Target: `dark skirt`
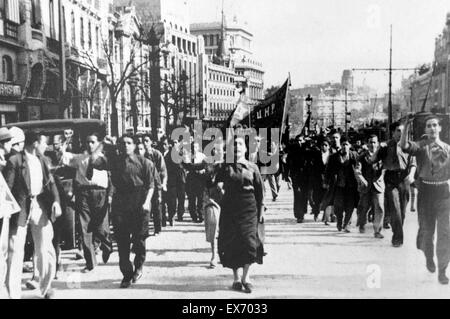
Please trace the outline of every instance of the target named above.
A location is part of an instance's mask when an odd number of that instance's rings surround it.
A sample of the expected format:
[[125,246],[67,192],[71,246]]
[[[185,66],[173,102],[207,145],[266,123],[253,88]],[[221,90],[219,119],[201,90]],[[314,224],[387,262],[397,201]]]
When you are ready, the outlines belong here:
[[257,227],[258,229],[258,217],[255,197],[252,191],[239,193],[230,194],[224,198],[220,218],[219,229],[218,248],[221,264],[226,268],[236,269],[241,268],[246,265],[255,263],[262,264],[264,251],[262,242],[258,236]]

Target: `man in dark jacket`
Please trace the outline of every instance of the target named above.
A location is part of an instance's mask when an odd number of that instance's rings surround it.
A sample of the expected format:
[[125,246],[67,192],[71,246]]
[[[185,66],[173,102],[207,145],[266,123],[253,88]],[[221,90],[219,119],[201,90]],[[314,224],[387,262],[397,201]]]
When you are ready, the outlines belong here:
[[167,171],[165,162],[164,157],[161,152],[154,148],[153,149],[152,142],[150,135],[146,135],[143,139],[144,145],[146,149],[145,157],[150,160],[153,164],[157,174],[155,180],[157,183],[153,196],[152,201],[152,209],[151,214],[153,218],[155,231],[155,235],[157,235],[161,232],[161,228],[166,226],[166,220],[163,220],[162,211],[162,195],[167,189]]
[[357,162],[357,153],[350,151],[351,145],[349,141],[344,137],[341,140],[341,148],[335,153],[331,155],[327,169],[326,176],[328,186],[334,189],[333,196],[333,200],[334,212],[337,218],[337,227],[338,231],[350,232],[349,225],[354,210],[358,202],[357,182],[356,181],[354,172],[354,168]]
[[383,165],[382,161],[372,162],[371,159],[374,153],[378,151],[379,145],[378,138],[375,134],[369,137],[368,144],[368,150],[362,152],[359,156],[360,170],[357,171],[357,178],[360,179],[361,187],[359,187],[360,198],[358,206],[358,225],[361,233],[365,233],[365,226],[367,222],[367,215],[369,210],[371,209],[374,217],[373,225],[375,238],[382,239],[384,238],[381,232],[383,228],[384,212],[384,203],[385,189]]
[[53,237],[53,231],[52,222],[61,215],[60,199],[57,188],[48,166],[38,150],[40,138],[39,134],[27,133],[25,137],[25,150],[13,156],[9,160],[3,172],[8,186],[21,208],[20,213],[13,215],[10,223],[8,267],[6,280],[8,292],[12,299],[21,298],[21,284],[25,242],[28,224],[30,225],[35,247],[35,255],[39,261],[37,265],[40,278],[40,287],[42,295],[46,298],[52,298],[54,294],[51,288],[51,283],[55,275],[56,267],[56,256],[52,241]]
[[307,149],[305,145],[305,141],[303,136],[296,136],[296,143],[292,145],[288,153],[288,165],[294,193],[294,215],[298,223],[303,223],[305,214],[307,213],[308,195],[309,190],[308,185],[309,176],[308,172],[309,162],[309,157]]
[[[312,210],[314,218],[316,222],[320,213],[320,207],[327,190],[325,187],[326,182],[325,179],[325,174],[331,153],[330,152],[330,141],[326,139],[323,139],[319,141],[320,150],[313,150],[311,154],[311,179],[310,179],[312,190]],[[328,220],[324,217],[324,221],[328,224]]]
[[176,139],[170,143],[171,145],[169,151],[165,155],[165,159],[167,170],[167,192],[165,192],[164,201],[167,207],[168,213],[168,219],[171,226],[173,226],[173,219],[176,214],[177,216],[177,220],[182,222],[185,211],[186,183],[186,171],[184,168],[182,163],[175,163],[173,159],[172,153],[179,154],[181,157],[179,143]]
[[[115,236],[118,245],[120,269],[124,277],[121,284],[121,288],[129,288],[132,282],[135,283],[142,277],[146,254],[146,240],[149,236],[149,226],[151,202],[155,186],[155,170],[151,161],[142,156],[135,154],[136,145],[136,141],[133,136],[125,135],[120,142],[120,155],[113,156],[111,159],[111,178],[114,188],[114,192],[112,206],[112,218]],[[130,260],[131,244],[135,254],[134,267]]]
[[101,151],[101,142],[99,134],[93,133],[87,137],[87,152],[75,155],[70,153],[64,153],[62,159],[64,164],[76,169],[75,185],[74,187],[76,194],[76,212],[81,225],[83,250],[86,263],[85,273],[92,271],[97,265],[97,261],[93,241],[95,237],[101,244],[103,262],[107,263],[113,248],[112,243],[109,237],[108,207],[112,201],[112,187],[108,170],[108,161]]

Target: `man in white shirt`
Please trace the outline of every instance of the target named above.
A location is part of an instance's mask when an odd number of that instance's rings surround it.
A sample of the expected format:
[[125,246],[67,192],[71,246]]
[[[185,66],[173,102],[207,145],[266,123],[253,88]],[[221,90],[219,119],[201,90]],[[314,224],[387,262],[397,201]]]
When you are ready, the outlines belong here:
[[203,200],[206,183],[206,175],[205,177],[207,163],[206,162],[206,156],[200,150],[200,144],[196,141],[192,143],[193,155],[191,158],[191,163],[184,163],[184,165],[188,171],[186,188],[189,202],[189,212],[194,223],[202,223],[204,219],[203,216]]
[[21,208],[21,212],[12,216],[10,225],[8,265],[6,283],[10,298],[18,300],[21,296],[21,284],[25,242],[28,225],[30,226],[35,248],[35,255],[38,261],[36,265],[38,269],[41,293],[46,298],[53,298],[54,294],[51,285],[56,269],[56,255],[52,241],[54,233],[52,223],[61,215],[60,198],[54,180],[47,165],[38,150],[40,138],[39,134],[33,133],[27,133],[25,137],[25,150],[13,156],[9,160],[3,172],[8,186]]

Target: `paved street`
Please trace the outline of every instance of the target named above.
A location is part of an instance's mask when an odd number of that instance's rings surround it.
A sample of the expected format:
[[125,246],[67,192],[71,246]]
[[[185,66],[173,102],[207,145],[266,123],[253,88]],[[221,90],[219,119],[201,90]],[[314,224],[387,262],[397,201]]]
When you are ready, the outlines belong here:
[[[386,238],[380,241],[374,239],[371,229],[365,234],[359,234],[354,227],[351,234],[338,233],[333,226],[328,227],[320,223],[314,223],[309,215],[306,224],[298,225],[292,217],[291,209],[292,195],[283,184],[282,193],[277,203],[267,202],[268,210],[266,230],[267,234],[266,249],[268,253],[263,265],[253,266],[253,280],[257,290],[251,295],[231,291],[232,276],[231,271],[220,267],[214,270],[207,269],[210,257],[208,245],[205,241],[204,226],[188,222],[176,224],[174,228],[168,228],[158,237],[151,237],[148,241],[148,252],[144,278],[130,289],[122,290],[118,288],[122,278],[119,270],[117,253],[112,254],[109,265],[100,265],[95,272],[87,275],[79,273],[84,266],[83,262],[72,261],[73,253],[66,253],[64,257],[65,271],[53,285],[58,289],[58,298],[87,298],[161,298],[165,299],[230,298],[381,298],[446,298],[450,296],[450,288],[438,284],[436,275],[428,274],[425,268],[423,255],[415,249],[416,214],[408,213],[406,224],[406,245],[399,249],[392,248],[390,244],[391,231],[385,231]],[[37,294],[28,291],[24,293],[26,298],[35,298]]]

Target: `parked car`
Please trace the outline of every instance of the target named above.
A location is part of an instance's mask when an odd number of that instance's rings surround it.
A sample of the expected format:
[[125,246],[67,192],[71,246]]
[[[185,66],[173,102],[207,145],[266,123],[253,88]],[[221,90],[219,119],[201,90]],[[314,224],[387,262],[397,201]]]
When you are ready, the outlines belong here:
[[[106,135],[106,124],[102,121],[98,120],[78,119],[65,119],[63,120],[51,120],[11,123],[7,125],[8,128],[15,127],[21,128],[25,133],[30,131],[43,134],[49,138],[49,146],[46,154],[50,154],[54,151],[52,142],[54,137],[57,135],[61,135],[65,143],[70,144],[68,151],[75,153],[83,153],[85,142],[88,135],[94,132],[98,133],[102,140]],[[79,247],[80,241],[78,222],[75,217],[75,202],[73,186],[73,180],[75,176],[75,169],[65,167],[61,164],[53,161],[50,166],[53,174],[57,183],[64,211],[63,215],[59,218],[55,227],[55,238],[60,235],[59,239],[61,250],[71,250]]]

